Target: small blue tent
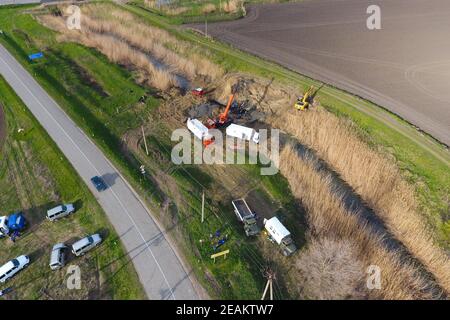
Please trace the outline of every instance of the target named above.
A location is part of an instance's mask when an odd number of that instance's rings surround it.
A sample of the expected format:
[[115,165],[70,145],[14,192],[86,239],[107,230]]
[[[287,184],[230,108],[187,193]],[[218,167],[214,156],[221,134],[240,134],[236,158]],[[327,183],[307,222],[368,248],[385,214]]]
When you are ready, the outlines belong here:
[[8,218],[8,227],[10,230],[11,231],[19,231],[23,229],[24,229],[26,221],[23,215],[23,213],[19,212],[17,213],[11,214]]

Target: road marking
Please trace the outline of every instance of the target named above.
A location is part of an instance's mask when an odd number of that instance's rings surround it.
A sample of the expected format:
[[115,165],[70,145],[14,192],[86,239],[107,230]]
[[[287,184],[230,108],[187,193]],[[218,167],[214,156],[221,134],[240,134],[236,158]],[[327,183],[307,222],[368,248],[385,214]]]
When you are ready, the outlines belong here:
[[[0,59],[19,82],[29,93],[35,100],[43,109],[47,114],[57,125],[71,142],[76,147],[91,166],[100,176],[101,174],[95,166],[70,136],[43,105],[19,77],[11,68],[5,60],[0,56]],[[112,188],[105,182],[109,188],[109,189],[127,215],[139,234],[158,267],[170,291],[173,300],[176,300],[174,293],[161,267],[144,237],[138,228],[134,220],[131,216],[128,211],[125,207]],[[22,68],[27,74],[28,72],[19,64],[19,68]],[[50,97],[50,100],[58,106],[56,102]],[[31,77],[32,81],[35,81],[35,79]],[[39,87],[41,86],[36,82]],[[66,113],[63,111],[64,115]],[[113,170],[115,169],[113,166]],[[90,141],[89,139],[86,140]]]

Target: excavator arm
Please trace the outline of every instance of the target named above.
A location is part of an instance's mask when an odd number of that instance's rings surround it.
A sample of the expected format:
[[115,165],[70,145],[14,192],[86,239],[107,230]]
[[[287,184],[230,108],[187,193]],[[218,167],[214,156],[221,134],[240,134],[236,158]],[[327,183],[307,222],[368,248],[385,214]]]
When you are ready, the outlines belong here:
[[232,93],[229,98],[226,108],[219,116],[219,123],[221,124],[225,123],[228,119],[228,115],[232,104],[234,100],[235,94],[236,93]]

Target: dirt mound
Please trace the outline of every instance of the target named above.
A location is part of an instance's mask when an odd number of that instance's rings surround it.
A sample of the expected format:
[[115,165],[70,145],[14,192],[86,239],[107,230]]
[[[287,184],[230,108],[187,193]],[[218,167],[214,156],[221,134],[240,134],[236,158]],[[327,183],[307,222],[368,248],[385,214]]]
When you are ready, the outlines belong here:
[[201,103],[193,107],[188,110],[188,114],[190,118],[201,118],[206,116],[208,117],[212,117],[214,113],[215,110],[221,107],[221,104],[213,102],[214,101],[207,101],[209,102]]
[[226,104],[233,87],[238,84],[236,100],[241,103],[245,102],[254,106],[258,112],[262,112],[268,115],[277,113],[293,104],[298,94],[298,90],[291,86],[282,86],[278,83],[275,83],[273,79],[271,80],[256,78],[249,78],[242,74],[231,74],[224,77],[223,80],[217,83],[217,88],[214,93],[215,99],[221,103]]

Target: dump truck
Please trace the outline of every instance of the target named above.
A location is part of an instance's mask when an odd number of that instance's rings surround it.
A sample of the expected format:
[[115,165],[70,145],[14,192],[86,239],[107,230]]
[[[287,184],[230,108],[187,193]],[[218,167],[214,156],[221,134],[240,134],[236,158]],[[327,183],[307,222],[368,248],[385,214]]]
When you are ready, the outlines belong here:
[[202,141],[203,145],[207,146],[213,142],[213,136],[209,133],[209,129],[204,125],[197,119],[194,119],[188,118],[187,122],[187,126],[188,128],[194,135],[196,137]]
[[235,213],[239,220],[243,223],[245,232],[247,236],[253,236],[257,235],[261,231],[257,224],[256,215],[252,212],[244,198],[231,201],[234,208]]
[[230,124],[226,129],[226,134],[229,136],[235,137],[239,139],[248,141],[252,141],[257,144],[259,143],[259,133],[257,132],[252,128],[234,124]]
[[284,256],[289,256],[294,253],[297,249],[291,237],[290,233],[282,223],[281,223],[277,217],[273,217],[270,219],[264,219],[264,224],[265,228],[269,235],[272,240],[279,245],[282,252]]
[[16,231],[20,231],[24,229],[25,227],[26,221],[22,213],[20,212],[16,212],[18,213],[14,213],[9,216],[4,216],[0,217],[0,238],[3,237],[7,236],[11,234]]

